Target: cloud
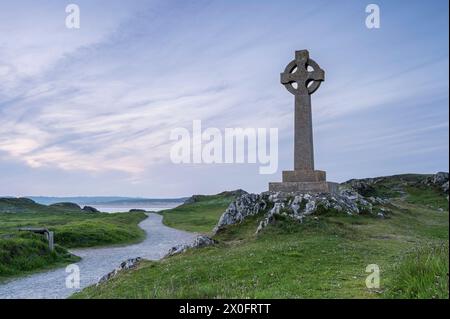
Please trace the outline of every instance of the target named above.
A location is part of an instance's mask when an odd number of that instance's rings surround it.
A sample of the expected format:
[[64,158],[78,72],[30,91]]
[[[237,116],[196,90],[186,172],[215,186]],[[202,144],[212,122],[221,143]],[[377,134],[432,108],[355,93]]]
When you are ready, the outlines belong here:
[[[410,48],[430,39],[421,35],[411,37],[412,28],[398,27],[400,34],[391,35],[392,29],[383,27],[378,33],[370,33],[364,27],[364,8],[357,5],[340,6],[326,2],[290,2],[262,4],[250,1],[240,4],[223,1],[199,1],[194,3],[165,1],[141,2],[107,1],[80,1],[82,17],[80,32],[64,28],[64,9],[60,3],[43,1],[36,9],[24,11],[12,3],[0,10],[0,32],[10,35],[0,40],[0,170],[8,162],[19,163],[35,171],[43,171],[62,176],[73,174],[93,181],[92,191],[96,191],[96,185],[109,186],[111,175],[120,176],[116,190],[142,183],[150,191],[191,188],[199,192],[213,190],[207,184],[208,176],[214,172],[208,167],[174,167],[170,162],[170,130],[177,127],[190,128],[193,120],[202,120],[203,127],[277,127],[280,135],[280,162],[291,165],[294,98],[279,83],[279,74],[292,57],[295,49],[309,48],[313,57],[327,71],[327,81],[313,97],[313,113],[317,149],[322,150],[317,159],[326,158],[336,169],[336,178],[354,177],[338,167],[372,160],[370,152],[382,153],[383,149],[402,151],[412,155],[408,162],[419,163],[417,153],[439,154],[441,142],[448,139],[448,123],[442,120],[449,113],[443,105],[448,101],[448,71],[448,49],[442,49],[440,38],[431,43],[428,50],[412,56]],[[244,185],[257,191],[268,183],[246,166],[234,168],[215,167],[216,188]],[[423,27],[430,32],[437,30],[437,18]],[[402,168],[402,162],[393,160],[385,166]],[[170,186],[154,186],[153,181],[160,181]],[[370,173],[375,174],[378,165],[372,165]],[[245,180],[233,179],[236,175],[245,176]],[[302,10],[285,10],[298,5]],[[401,8],[394,7],[393,12],[402,12]],[[192,176],[203,176],[203,181]],[[400,26],[408,26],[407,20]]]

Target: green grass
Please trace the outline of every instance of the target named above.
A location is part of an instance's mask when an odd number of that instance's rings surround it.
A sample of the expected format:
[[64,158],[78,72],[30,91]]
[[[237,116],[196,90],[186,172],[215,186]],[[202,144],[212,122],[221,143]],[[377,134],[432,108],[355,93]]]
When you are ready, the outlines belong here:
[[448,275],[449,267],[449,248],[448,243],[429,245],[421,247],[406,255],[395,269],[397,275],[393,281],[391,290],[388,295],[393,298],[420,298],[424,299],[439,298],[449,299],[449,289],[448,285],[449,281]]
[[[96,213],[90,213],[68,207],[50,206],[40,205],[25,199],[0,199],[0,280],[8,277],[20,275],[35,270],[40,270],[60,265],[62,263],[73,262],[76,258],[67,253],[66,248],[85,247],[128,244],[140,241],[146,236],[143,230],[138,227],[138,223],[147,217],[144,213],[122,213],[118,214]],[[54,252],[50,252],[47,247],[43,236],[20,232],[17,229],[23,227],[42,227],[54,231],[54,238],[57,248]]]
[[4,237],[0,239],[0,282],[9,278],[30,273],[37,270],[44,270],[58,266],[79,261],[79,258],[71,254],[63,247],[56,245],[54,251],[50,251],[47,243],[43,236],[29,233],[22,233],[17,236],[6,238]]
[[408,197],[407,195],[407,200],[409,203],[428,206],[428,207],[437,209],[441,208],[448,211],[449,207],[449,203],[447,199],[439,193],[439,190],[431,187],[423,186],[408,186],[407,189]]
[[206,233],[210,232],[215,225],[222,214],[235,197],[228,195],[224,196],[220,195],[214,195],[212,196],[198,196],[196,201],[194,203],[184,204],[173,209],[160,212],[163,216],[163,223],[168,226],[192,232]]
[[[448,247],[449,211],[440,212],[423,204],[413,203],[404,198],[399,198],[387,207],[391,212],[385,220],[366,215],[354,216],[331,214],[320,215],[318,219],[308,218],[302,224],[279,218],[259,235],[255,235],[255,229],[262,216],[255,216],[238,225],[229,227],[214,237],[220,244],[211,247],[196,249],[156,262],[143,262],[137,270],[127,271],[108,282],[97,287],[89,287],[72,297],[77,298],[402,298],[448,298],[448,263],[442,261],[448,257],[448,250],[423,248],[418,255],[411,255],[411,250],[426,246]],[[208,198],[201,202],[184,206],[184,210],[165,211],[164,215],[173,217],[171,225],[186,229],[210,230],[207,225],[198,223],[203,215],[217,215],[208,211]],[[366,287],[365,280],[368,275],[365,271],[368,264],[378,264],[381,271],[381,288],[373,290]],[[425,202],[431,198],[445,195],[433,192],[424,196]],[[190,215],[184,218],[179,216],[183,211]],[[210,204],[217,202],[218,198],[213,196]],[[193,225],[189,225],[189,220],[198,221]],[[411,192],[410,199],[416,196]]]

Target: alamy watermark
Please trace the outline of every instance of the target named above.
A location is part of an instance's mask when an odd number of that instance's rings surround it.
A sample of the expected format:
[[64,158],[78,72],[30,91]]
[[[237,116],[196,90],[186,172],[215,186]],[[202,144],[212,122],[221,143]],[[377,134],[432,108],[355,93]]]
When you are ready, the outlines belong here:
[[381,21],[380,16],[380,7],[376,4],[370,4],[366,6],[366,13],[370,13],[369,14],[366,18],[365,23],[367,28],[370,29],[379,29]]
[[260,164],[259,171],[260,174],[274,174],[278,169],[278,128],[225,128],[223,133],[219,128],[207,128],[202,132],[201,120],[194,120],[192,124],[192,134],[187,128],[176,128],[171,131],[169,140],[176,141],[172,147],[170,153],[171,161],[176,164],[188,164],[192,163],[197,164],[224,164],[241,163]]
[[80,287],[80,270],[78,265],[75,264],[71,264],[66,267],[65,271],[67,274],[65,282],[66,288],[71,289],[79,289]]
[[366,268],[366,273],[370,273],[366,278],[365,284],[368,289],[379,289],[380,287],[380,269],[378,265],[376,264],[369,264]]
[[80,7],[76,4],[70,4],[66,6],[65,11],[68,15],[66,17],[65,22],[66,28],[71,29],[80,29]]

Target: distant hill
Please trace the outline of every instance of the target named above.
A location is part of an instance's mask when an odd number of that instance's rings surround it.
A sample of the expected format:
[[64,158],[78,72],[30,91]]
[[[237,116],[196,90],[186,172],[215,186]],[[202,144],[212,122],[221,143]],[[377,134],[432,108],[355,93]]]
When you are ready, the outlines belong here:
[[94,196],[60,197],[32,196],[25,197],[31,199],[37,203],[45,205],[49,205],[57,203],[66,202],[76,203],[81,206],[88,205],[103,205],[126,206],[138,204],[142,205],[151,204],[166,203],[183,202],[188,198],[171,198],[167,199],[147,198],[119,197],[121,196]]

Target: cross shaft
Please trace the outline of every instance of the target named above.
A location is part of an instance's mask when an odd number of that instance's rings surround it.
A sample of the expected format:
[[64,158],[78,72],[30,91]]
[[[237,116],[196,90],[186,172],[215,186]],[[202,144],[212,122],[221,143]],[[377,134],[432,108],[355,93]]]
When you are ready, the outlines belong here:
[[[316,62],[309,58],[309,52],[306,50],[296,51],[295,59],[288,64],[285,70],[281,75],[281,82],[286,88],[290,92],[295,95],[295,114],[294,125],[295,129],[294,138],[294,170],[314,171],[314,158],[313,139],[312,120],[311,99],[310,95],[316,91],[325,77],[324,71],[319,66]],[[312,67],[312,71],[307,69]]]

